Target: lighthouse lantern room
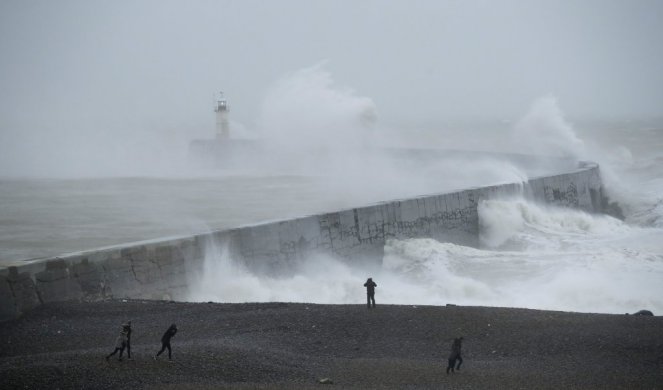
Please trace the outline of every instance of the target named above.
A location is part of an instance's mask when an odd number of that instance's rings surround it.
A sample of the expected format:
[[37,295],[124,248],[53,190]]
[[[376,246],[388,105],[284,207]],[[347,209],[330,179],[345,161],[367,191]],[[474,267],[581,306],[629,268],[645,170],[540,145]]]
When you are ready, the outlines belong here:
[[229,129],[228,114],[229,108],[227,102],[223,96],[221,91],[216,101],[216,105],[214,110],[216,113],[216,140],[225,140],[229,139]]

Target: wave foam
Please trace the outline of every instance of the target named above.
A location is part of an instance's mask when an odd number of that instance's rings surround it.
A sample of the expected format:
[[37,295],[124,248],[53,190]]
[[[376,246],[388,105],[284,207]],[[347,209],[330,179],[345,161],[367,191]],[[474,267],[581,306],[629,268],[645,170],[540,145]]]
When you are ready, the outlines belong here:
[[485,242],[498,245],[478,249],[427,239],[387,240],[381,268],[365,269],[324,256],[311,256],[287,277],[257,275],[233,261],[223,245],[210,245],[206,252],[205,271],[190,296],[190,300],[231,302],[270,301],[364,304],[365,296],[363,282],[371,275],[378,284],[376,299],[378,303],[430,305],[448,304],[515,307],[539,309],[590,312],[622,313],[645,309],[658,313],[663,312],[663,245],[660,241],[661,229],[633,227],[611,217],[590,215],[579,211],[543,207],[520,199],[482,202],[479,211]]

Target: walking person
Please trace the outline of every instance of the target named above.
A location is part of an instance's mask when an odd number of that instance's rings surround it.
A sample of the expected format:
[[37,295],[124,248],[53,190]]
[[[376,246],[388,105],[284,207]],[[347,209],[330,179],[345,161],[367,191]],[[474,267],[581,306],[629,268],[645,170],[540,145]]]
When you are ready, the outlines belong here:
[[119,352],[119,354],[118,361],[122,361],[122,355],[127,343],[127,335],[124,329],[124,327],[116,339],[115,347],[114,351],[104,358],[108,361],[110,357],[115,355],[115,354]]
[[132,331],[131,326],[131,319],[124,324],[123,325],[123,330],[126,334],[126,344],[127,356],[129,360],[132,360],[131,353],[131,335]]
[[154,361],[162,353],[163,353],[166,348],[168,349],[168,356],[170,361],[172,358],[172,352],[170,342],[171,338],[176,334],[178,329],[175,324],[171,324],[171,325],[166,331],[161,338],[162,346],[161,350],[154,356]]
[[449,372],[454,373],[454,367],[457,360],[458,364],[455,368],[455,370],[459,370],[461,365],[463,361],[461,354],[461,346],[463,337],[458,337],[460,338],[455,338],[453,342],[451,347],[451,351],[450,355],[448,359],[448,366],[446,371],[448,375]]
[[373,278],[368,278],[365,284],[363,285],[366,287],[367,293],[367,304],[369,309],[371,309],[371,302],[372,304],[372,308],[375,308],[375,297],[374,299],[375,291],[375,287],[377,287],[377,284],[371,279]]

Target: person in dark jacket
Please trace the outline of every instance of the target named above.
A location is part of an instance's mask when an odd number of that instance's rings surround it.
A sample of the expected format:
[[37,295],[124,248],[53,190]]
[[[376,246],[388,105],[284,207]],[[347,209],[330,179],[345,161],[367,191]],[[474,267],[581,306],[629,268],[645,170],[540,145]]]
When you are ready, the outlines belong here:
[[131,326],[131,319],[124,324],[123,325],[123,330],[126,334],[126,344],[127,356],[130,361],[131,359],[131,335],[132,331]]
[[375,291],[375,287],[377,287],[377,284],[371,279],[373,278],[368,278],[365,284],[363,285],[366,287],[367,293],[367,304],[369,309],[371,308],[371,304],[372,302],[372,307],[375,308],[375,297],[374,299]]
[[104,358],[108,361],[110,357],[115,355],[118,351],[119,353],[118,361],[122,361],[122,355],[127,343],[127,337],[126,333],[123,328],[119,335],[116,339],[115,347],[114,351]]
[[461,356],[461,344],[464,337],[458,337],[460,338],[455,338],[453,342],[451,347],[451,351],[450,355],[448,359],[448,366],[446,371],[448,375],[450,372],[454,374],[454,367],[457,360],[458,364],[455,368],[457,370],[459,370],[463,360]]
[[161,340],[162,344],[161,350],[154,356],[154,361],[162,353],[163,353],[166,348],[168,349],[168,355],[170,361],[172,358],[172,352],[170,342],[171,338],[176,334],[178,329],[175,324],[171,324],[171,325],[166,331],[163,335]]

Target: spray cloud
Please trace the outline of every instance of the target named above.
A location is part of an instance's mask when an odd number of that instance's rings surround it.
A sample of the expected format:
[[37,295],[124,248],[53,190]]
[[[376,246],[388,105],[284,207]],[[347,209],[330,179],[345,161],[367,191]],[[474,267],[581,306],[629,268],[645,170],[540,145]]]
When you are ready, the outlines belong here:
[[578,139],[570,123],[565,120],[555,98],[547,95],[534,101],[529,111],[516,125],[512,135],[514,144],[531,154],[537,155],[569,158],[577,161],[587,157],[583,141]]

